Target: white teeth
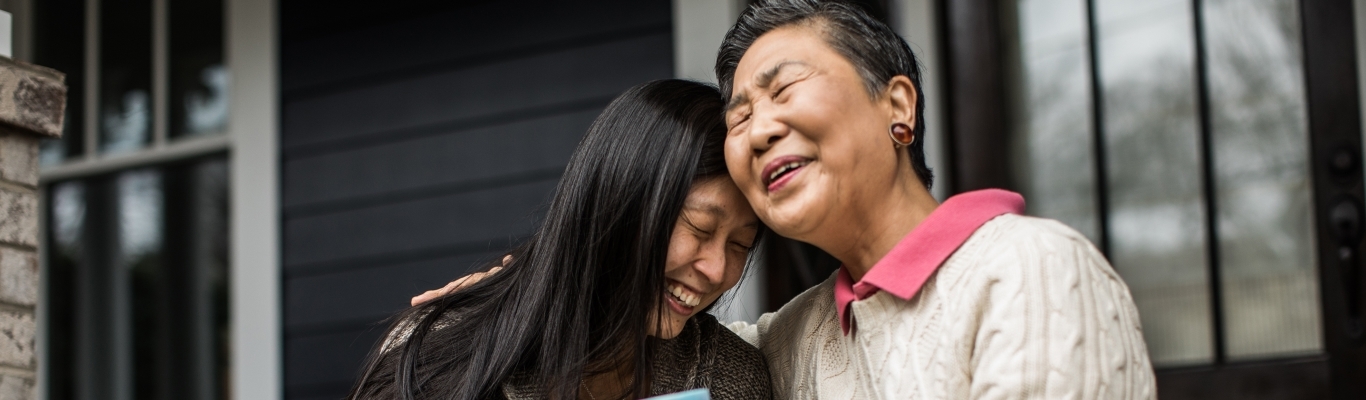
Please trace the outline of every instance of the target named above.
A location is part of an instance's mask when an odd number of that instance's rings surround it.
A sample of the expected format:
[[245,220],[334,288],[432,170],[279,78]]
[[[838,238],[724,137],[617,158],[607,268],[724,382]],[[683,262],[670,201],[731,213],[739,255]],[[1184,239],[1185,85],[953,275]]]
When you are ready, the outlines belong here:
[[805,162],[791,162],[781,166],[773,171],[768,178],[768,181],[771,182],[777,179],[777,177],[789,171],[805,165]]
[[700,304],[700,297],[691,293],[683,288],[681,285],[669,285],[668,289],[672,295],[684,305],[690,307],[694,307]]

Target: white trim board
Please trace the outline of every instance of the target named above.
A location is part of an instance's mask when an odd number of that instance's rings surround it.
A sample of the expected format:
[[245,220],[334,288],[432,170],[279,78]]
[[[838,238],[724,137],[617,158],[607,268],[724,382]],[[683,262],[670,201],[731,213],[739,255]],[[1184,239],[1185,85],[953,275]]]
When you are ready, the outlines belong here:
[[674,43],[675,77],[716,84],[717,80],[714,71],[716,56],[725,34],[734,23],[746,4],[744,0],[673,0],[672,5]]
[[283,395],[279,193],[277,20],[275,0],[227,0],[226,5],[226,57],[231,75],[229,128],[232,137],[230,182],[231,198],[230,253],[231,349],[230,359],[232,395],[235,400],[279,400]]

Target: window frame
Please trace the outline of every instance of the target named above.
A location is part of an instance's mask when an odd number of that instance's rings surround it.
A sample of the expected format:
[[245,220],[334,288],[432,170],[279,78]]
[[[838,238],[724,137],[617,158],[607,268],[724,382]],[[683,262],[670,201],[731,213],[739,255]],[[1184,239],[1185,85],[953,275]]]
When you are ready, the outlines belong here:
[[[84,122],[78,131],[86,139],[83,153],[55,165],[40,167],[39,191],[44,197],[53,183],[105,175],[125,170],[163,165],[225,153],[229,166],[229,296],[230,318],[229,389],[233,399],[278,399],[282,397],[279,215],[278,84],[276,0],[224,0],[224,63],[230,69],[228,127],[217,133],[169,139],[170,114],[169,109],[169,0],[152,0],[152,141],[146,148],[108,156],[99,153],[98,103],[100,38],[99,25],[101,0],[85,0],[84,98],[67,100],[84,103]],[[37,341],[39,369],[37,378],[38,398],[48,397],[47,328],[48,270],[46,243],[40,243],[40,283]],[[18,0],[16,53],[19,59],[27,59],[34,45],[30,30],[33,24],[30,0]],[[41,201],[40,237],[46,240],[49,206],[46,200]]]

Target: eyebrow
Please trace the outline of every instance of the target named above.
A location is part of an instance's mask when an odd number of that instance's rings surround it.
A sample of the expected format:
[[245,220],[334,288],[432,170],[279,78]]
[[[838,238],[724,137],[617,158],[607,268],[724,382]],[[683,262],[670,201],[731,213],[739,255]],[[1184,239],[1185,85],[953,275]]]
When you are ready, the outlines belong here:
[[[780,72],[784,68],[788,66],[808,66],[806,63],[794,60],[786,60],[775,65],[771,68],[759,74],[756,80],[757,87],[768,87]],[[740,105],[749,101],[748,95],[743,93],[732,97],[729,103],[725,107],[724,111],[728,113]]]
[[[724,218],[728,216],[728,213],[721,207],[719,205],[706,203],[702,204],[685,204],[684,209],[697,211],[707,213],[719,218]],[[758,229],[759,225],[759,221],[757,219],[742,226],[749,228]]]
[[740,105],[749,102],[748,96],[742,93],[736,96],[733,96],[728,104],[724,107],[724,113],[728,113],[732,111]]
[[718,205],[705,203],[701,204],[693,203],[689,203],[684,206],[685,209],[693,210],[707,213],[719,217],[723,217],[727,214],[723,208]]

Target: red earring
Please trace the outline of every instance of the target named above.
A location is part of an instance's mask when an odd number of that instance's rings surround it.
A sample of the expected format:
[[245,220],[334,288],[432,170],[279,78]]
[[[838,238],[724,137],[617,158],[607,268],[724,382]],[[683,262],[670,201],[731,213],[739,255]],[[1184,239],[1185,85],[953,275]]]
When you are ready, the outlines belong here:
[[910,126],[904,123],[898,122],[892,124],[889,129],[889,135],[893,141],[895,146],[898,147],[908,146],[914,143],[915,138]]

